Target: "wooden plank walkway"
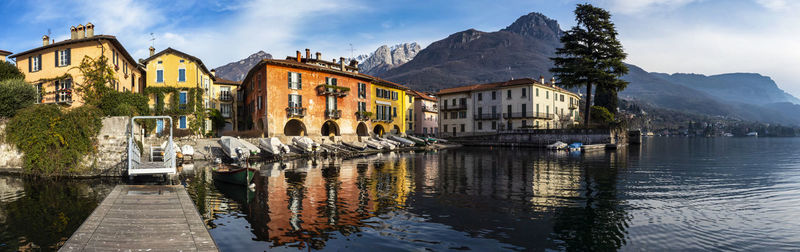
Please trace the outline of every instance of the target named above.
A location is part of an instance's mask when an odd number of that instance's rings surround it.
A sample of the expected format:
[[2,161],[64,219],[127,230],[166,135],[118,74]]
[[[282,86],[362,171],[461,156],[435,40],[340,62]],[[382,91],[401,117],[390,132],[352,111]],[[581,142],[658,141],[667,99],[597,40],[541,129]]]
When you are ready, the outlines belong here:
[[187,192],[183,186],[139,185],[117,185],[113,190],[69,239],[59,251],[165,251],[219,251],[211,237]]

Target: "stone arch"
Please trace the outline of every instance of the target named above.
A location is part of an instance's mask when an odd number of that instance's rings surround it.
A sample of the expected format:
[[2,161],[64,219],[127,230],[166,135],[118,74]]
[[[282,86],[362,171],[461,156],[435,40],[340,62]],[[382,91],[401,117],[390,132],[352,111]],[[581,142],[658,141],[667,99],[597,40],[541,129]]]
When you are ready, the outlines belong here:
[[398,125],[394,125],[393,130],[392,128],[392,133],[395,134],[401,134],[401,131]]
[[287,122],[284,128],[284,135],[287,136],[306,136],[307,134],[306,128],[303,122],[299,120],[295,119],[292,119]]
[[385,133],[384,127],[381,125],[379,124],[374,127],[373,132],[375,135],[380,136],[384,135]]
[[356,132],[358,136],[368,136],[369,134],[368,129],[365,123],[363,122],[359,122]]
[[326,137],[331,135],[332,134],[336,136],[340,136],[340,132],[338,124],[333,121],[329,120],[324,122],[321,128],[321,135]]

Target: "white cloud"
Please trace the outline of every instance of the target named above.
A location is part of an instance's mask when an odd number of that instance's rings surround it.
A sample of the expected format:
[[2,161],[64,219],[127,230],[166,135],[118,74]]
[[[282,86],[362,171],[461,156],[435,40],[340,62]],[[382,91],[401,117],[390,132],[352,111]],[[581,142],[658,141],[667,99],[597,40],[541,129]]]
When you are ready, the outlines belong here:
[[675,9],[700,0],[606,0],[602,2],[610,8],[612,12],[623,14],[644,14],[656,10],[662,10],[666,9],[670,10]]
[[757,3],[770,10],[779,12],[784,11],[797,11],[800,7],[800,2],[794,0],[790,1],[784,0],[756,0]]

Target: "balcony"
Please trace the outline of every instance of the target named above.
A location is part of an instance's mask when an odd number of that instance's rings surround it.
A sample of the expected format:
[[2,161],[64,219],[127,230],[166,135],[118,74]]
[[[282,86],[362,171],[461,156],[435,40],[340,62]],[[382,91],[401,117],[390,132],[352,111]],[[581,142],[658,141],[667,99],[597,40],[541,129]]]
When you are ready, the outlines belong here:
[[422,106],[422,111],[427,112],[431,112],[438,113],[439,110],[438,109],[436,106]]
[[219,97],[219,101],[228,102],[233,101],[233,95],[229,92],[220,92]]
[[318,95],[323,96],[331,96],[342,97],[347,96],[348,91],[349,93],[350,88],[331,85],[320,84],[316,88]]
[[524,119],[528,118],[537,119],[545,119],[550,120],[554,119],[554,114],[543,113],[531,112],[533,111],[529,112],[525,112],[507,113],[503,113],[503,118],[506,119]]
[[576,103],[570,103],[568,109],[573,110],[574,110],[578,108],[578,104]]
[[355,113],[356,117],[358,121],[368,121],[371,116],[372,116],[372,112],[366,111],[359,111]]
[[292,118],[292,117],[301,118],[305,116],[306,114],[306,108],[300,107],[287,107],[286,109],[287,113],[287,117]]
[[475,120],[496,120],[500,118],[500,114],[498,113],[493,113],[495,114],[490,113],[488,114],[475,114],[474,117]]
[[392,123],[394,119],[395,118],[387,118],[389,119],[385,118],[380,119],[378,118],[374,118],[373,117],[372,122],[377,122]]
[[337,119],[341,118],[341,110],[327,110],[326,109],[325,114],[326,119]]
[[72,97],[73,89],[61,89],[61,90],[45,93],[47,94],[40,94],[39,98],[37,103],[42,104],[71,104],[73,100],[72,101]]
[[445,106],[441,109],[442,111],[457,110],[466,110],[467,108],[466,104],[462,104],[464,103],[455,105],[451,106],[447,106],[445,103]]

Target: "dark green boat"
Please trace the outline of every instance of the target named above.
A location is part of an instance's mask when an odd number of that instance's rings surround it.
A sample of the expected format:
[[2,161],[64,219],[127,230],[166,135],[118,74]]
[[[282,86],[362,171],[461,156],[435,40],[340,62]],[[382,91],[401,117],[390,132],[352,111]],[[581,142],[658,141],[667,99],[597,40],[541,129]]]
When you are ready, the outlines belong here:
[[212,168],[212,178],[217,181],[233,184],[242,185],[249,185],[255,174],[258,170],[257,169],[241,167],[237,166],[220,164],[220,165]]

